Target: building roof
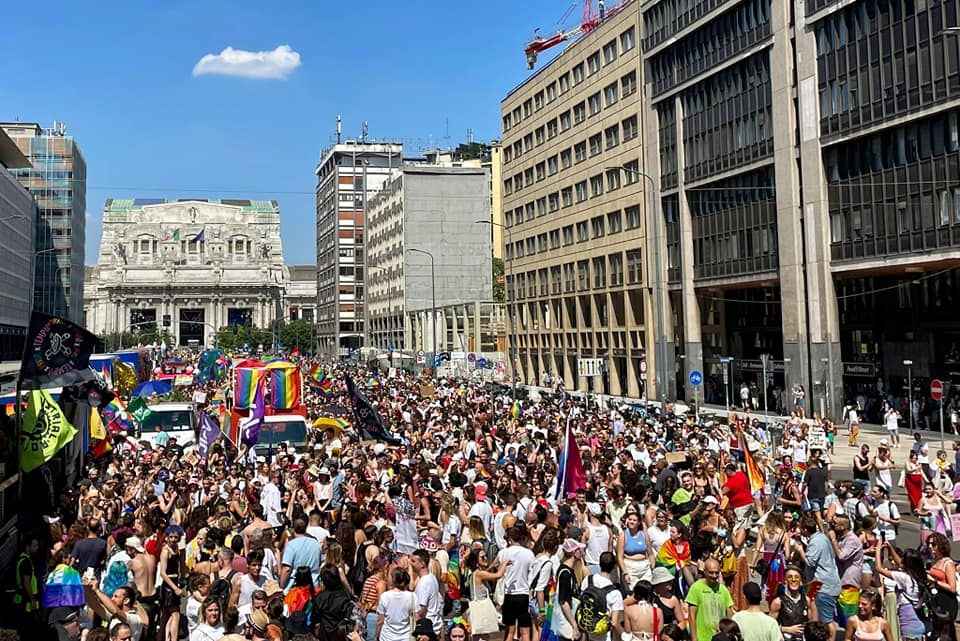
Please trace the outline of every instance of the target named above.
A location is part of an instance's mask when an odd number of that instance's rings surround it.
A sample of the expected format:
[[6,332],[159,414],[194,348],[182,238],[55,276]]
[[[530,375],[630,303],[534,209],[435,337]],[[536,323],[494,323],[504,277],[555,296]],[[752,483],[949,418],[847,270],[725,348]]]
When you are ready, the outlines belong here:
[[8,169],[33,168],[30,162],[20,149],[1,127],[0,129],[0,165]]
[[124,213],[141,210],[146,206],[188,202],[202,202],[240,207],[245,211],[260,213],[279,213],[279,206],[277,200],[224,199],[188,198],[177,199],[149,198],[120,199],[110,198],[105,201],[104,212],[115,213]]
[[314,281],[317,276],[317,270],[315,265],[292,265],[288,267],[289,273],[290,281]]

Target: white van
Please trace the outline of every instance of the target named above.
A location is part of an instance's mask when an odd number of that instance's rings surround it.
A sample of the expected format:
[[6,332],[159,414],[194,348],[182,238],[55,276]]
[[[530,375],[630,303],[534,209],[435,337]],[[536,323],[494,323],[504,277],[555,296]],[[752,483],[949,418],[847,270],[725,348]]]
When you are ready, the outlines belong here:
[[278,453],[278,447],[293,446],[298,456],[305,452],[310,425],[306,419],[298,414],[280,414],[265,416],[258,435],[258,441],[254,448],[256,455],[266,457],[272,446],[272,452],[275,457]]
[[197,418],[195,406],[191,403],[160,403],[148,406],[152,412],[140,426],[140,439],[149,442],[151,447],[156,446],[158,432],[164,432],[171,438],[176,438],[177,444],[184,448],[195,444]]

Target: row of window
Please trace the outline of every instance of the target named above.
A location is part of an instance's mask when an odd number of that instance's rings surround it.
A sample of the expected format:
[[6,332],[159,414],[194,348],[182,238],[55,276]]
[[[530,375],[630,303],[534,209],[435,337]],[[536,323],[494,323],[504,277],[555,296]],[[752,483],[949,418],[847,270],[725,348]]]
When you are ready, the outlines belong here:
[[674,36],[675,34],[727,2],[729,0],[662,0],[643,13],[644,29],[646,36],[643,41],[643,48],[646,52]]
[[585,100],[579,102],[516,141],[511,145],[505,145],[503,151],[503,163],[507,164],[563,133],[586,121],[588,116],[598,115],[603,109],[613,107],[621,98],[625,99],[637,92],[636,71],[631,71],[618,81],[614,81]]
[[554,102],[558,95],[564,95],[570,91],[572,76],[572,87],[582,83],[586,77],[590,77],[598,73],[603,66],[610,64],[617,59],[619,42],[619,54],[622,55],[636,48],[636,39],[635,28],[631,26],[615,38],[606,43],[601,49],[592,53],[585,62],[580,62],[551,82],[542,90],[502,117],[502,128],[504,133],[541,110],[547,104]]
[[546,297],[565,293],[586,291],[626,285],[640,285],[643,279],[643,258],[641,249],[636,249],[562,264],[518,274],[507,276],[506,287],[508,300],[521,300],[527,297]]
[[824,166],[828,181],[834,183],[905,165],[913,162],[960,151],[960,127],[958,123],[959,111],[955,110],[884,131],[876,134],[826,148],[824,152]]
[[707,71],[726,60],[738,54],[769,36],[770,0],[748,0],[685,38],[680,43],[655,56],[649,63],[653,95],[657,96],[671,89],[676,85]]
[[878,202],[840,209],[830,209],[831,243],[866,241],[878,237],[915,232],[950,226],[960,227],[960,188],[954,187],[916,193],[903,197],[899,201]]
[[504,179],[503,184],[503,195],[508,196],[543,180],[584,161],[589,157],[595,157],[621,144],[639,137],[638,118],[635,114],[625,119],[620,123],[612,125],[582,141],[551,156],[535,165]]
[[675,188],[678,183],[677,127],[674,101],[668,100],[657,105],[660,166],[661,189],[668,189]]
[[864,0],[818,22],[817,30],[818,64],[822,134],[827,135],[848,131],[852,128],[885,122],[892,117],[941,103],[960,94],[960,64],[957,41],[943,30],[957,23],[958,3],[952,0],[914,11],[914,0]]
[[521,258],[571,245],[617,234],[624,230],[633,230],[642,227],[642,218],[639,204],[620,210],[613,211],[605,215],[599,215],[587,220],[579,221],[575,224],[568,225],[509,243],[505,245],[506,259]]

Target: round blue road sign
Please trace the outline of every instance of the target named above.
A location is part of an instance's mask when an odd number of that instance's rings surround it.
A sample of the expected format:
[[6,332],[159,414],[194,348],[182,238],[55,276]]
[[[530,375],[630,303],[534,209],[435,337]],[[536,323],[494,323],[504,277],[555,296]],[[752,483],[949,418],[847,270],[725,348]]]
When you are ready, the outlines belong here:
[[689,380],[692,385],[697,386],[701,385],[703,381],[703,377],[702,373],[698,370],[692,370],[689,375]]

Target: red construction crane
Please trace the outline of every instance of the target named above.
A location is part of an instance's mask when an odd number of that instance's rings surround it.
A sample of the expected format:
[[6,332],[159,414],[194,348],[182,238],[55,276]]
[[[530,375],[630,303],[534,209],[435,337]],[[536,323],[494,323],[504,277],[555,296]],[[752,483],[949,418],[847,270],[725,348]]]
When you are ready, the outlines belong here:
[[598,0],[599,11],[594,11],[593,0],[585,0],[580,27],[570,30],[559,30],[553,37],[545,38],[538,35],[539,28],[534,30],[534,39],[524,48],[528,69],[534,69],[538,54],[556,45],[581,35],[587,35],[595,28],[605,20],[614,16],[633,0],[622,0],[606,11],[604,5],[604,0]]

